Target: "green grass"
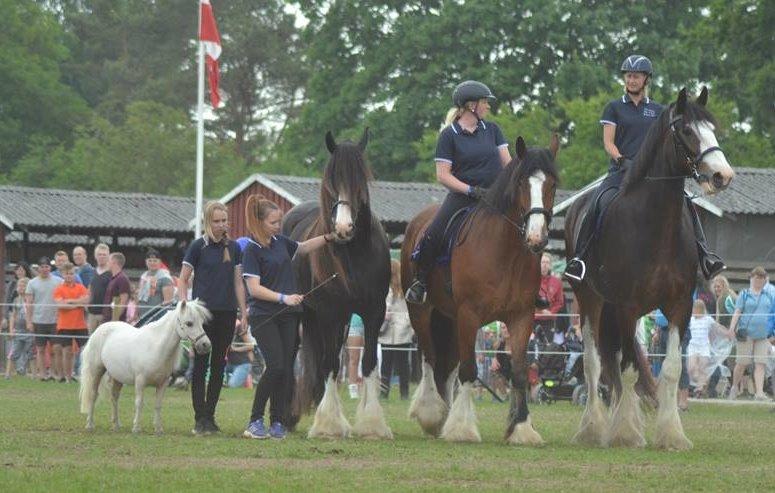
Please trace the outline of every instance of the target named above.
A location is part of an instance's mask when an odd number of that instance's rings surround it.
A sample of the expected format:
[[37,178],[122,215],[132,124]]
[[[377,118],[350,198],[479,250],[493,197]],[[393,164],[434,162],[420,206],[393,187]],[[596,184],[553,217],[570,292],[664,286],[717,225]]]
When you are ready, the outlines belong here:
[[[683,417],[686,431],[695,446],[691,452],[673,453],[647,448],[643,450],[588,448],[569,444],[582,410],[567,403],[531,407],[533,423],[548,444],[540,449],[508,446],[502,441],[507,405],[491,403],[488,398],[477,403],[482,444],[452,444],[422,436],[418,426],[406,418],[407,403],[394,399],[385,403],[387,417],[396,437],[391,441],[345,440],[335,441],[311,440],[304,438],[311,419],[303,419],[299,432],[281,442],[238,439],[249,415],[253,393],[245,389],[224,389],[217,416],[224,433],[220,437],[194,438],[189,433],[192,423],[189,393],[170,389],[164,405],[165,436],[152,435],[152,391],[147,391],[142,435],[130,434],[133,390],[125,389],[121,402],[122,432],[109,432],[109,403],[98,401],[95,433],[84,432],[84,417],[77,412],[77,386],[16,379],[0,383],[0,490],[6,492],[25,491],[214,491],[403,491],[414,490],[451,491],[462,488],[480,491],[526,490],[637,491],[703,490],[708,491],[772,491],[775,480],[773,427],[775,416],[765,406],[727,406],[695,403]],[[346,415],[353,420],[355,404],[345,399]],[[653,436],[653,416],[648,416],[648,440]]]

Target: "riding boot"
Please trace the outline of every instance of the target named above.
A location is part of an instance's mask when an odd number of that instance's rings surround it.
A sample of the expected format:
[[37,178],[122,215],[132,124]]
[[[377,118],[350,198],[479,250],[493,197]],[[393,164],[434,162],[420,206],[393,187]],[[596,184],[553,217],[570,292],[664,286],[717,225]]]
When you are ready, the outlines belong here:
[[432,263],[435,256],[435,251],[430,235],[426,234],[421,243],[420,248],[415,258],[413,258],[416,268],[416,272],[415,277],[406,292],[405,296],[406,302],[417,304],[424,304],[427,298],[427,281],[428,275],[432,267]]
[[587,252],[588,248],[591,243],[594,232],[597,214],[594,213],[597,211],[588,211],[583,220],[576,243],[576,248],[574,256],[566,265],[564,276],[570,280],[574,280],[579,282],[583,280],[586,272],[586,265],[583,259]]
[[693,227],[696,240],[701,270],[706,280],[710,280],[727,268],[722,259],[716,254],[709,249],[705,235],[696,209],[688,195],[686,198],[689,208],[691,214]]

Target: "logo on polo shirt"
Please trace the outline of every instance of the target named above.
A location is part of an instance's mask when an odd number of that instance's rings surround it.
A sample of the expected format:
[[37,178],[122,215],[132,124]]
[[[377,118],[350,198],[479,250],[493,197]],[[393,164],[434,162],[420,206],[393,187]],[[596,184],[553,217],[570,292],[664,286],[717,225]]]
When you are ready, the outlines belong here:
[[643,116],[645,117],[649,117],[654,118],[657,116],[655,111],[652,109],[648,108],[644,108],[643,112]]

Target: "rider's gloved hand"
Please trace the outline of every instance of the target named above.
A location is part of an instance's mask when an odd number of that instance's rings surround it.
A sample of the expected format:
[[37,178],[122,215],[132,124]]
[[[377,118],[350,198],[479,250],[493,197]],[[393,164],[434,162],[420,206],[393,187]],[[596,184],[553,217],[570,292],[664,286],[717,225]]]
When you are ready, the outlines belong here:
[[488,190],[489,189],[479,186],[469,186],[468,192],[467,194],[468,196],[477,200],[480,200],[484,198]]
[[619,168],[628,168],[633,164],[633,160],[630,159],[624,156],[621,156],[615,160]]

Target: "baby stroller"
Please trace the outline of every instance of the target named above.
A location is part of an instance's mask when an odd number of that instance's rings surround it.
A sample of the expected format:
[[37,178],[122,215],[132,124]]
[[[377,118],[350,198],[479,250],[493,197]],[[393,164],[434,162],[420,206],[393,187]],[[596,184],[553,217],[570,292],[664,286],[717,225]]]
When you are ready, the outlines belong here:
[[[534,355],[539,371],[540,384],[537,393],[537,402],[541,404],[550,404],[560,400],[577,401],[581,390],[585,388],[583,377],[583,360],[580,356],[584,352],[580,341],[573,335],[566,337],[563,345],[553,343],[553,335],[551,330],[539,325],[535,329],[535,336],[529,349]],[[570,354],[555,354],[557,353],[572,353]]]

